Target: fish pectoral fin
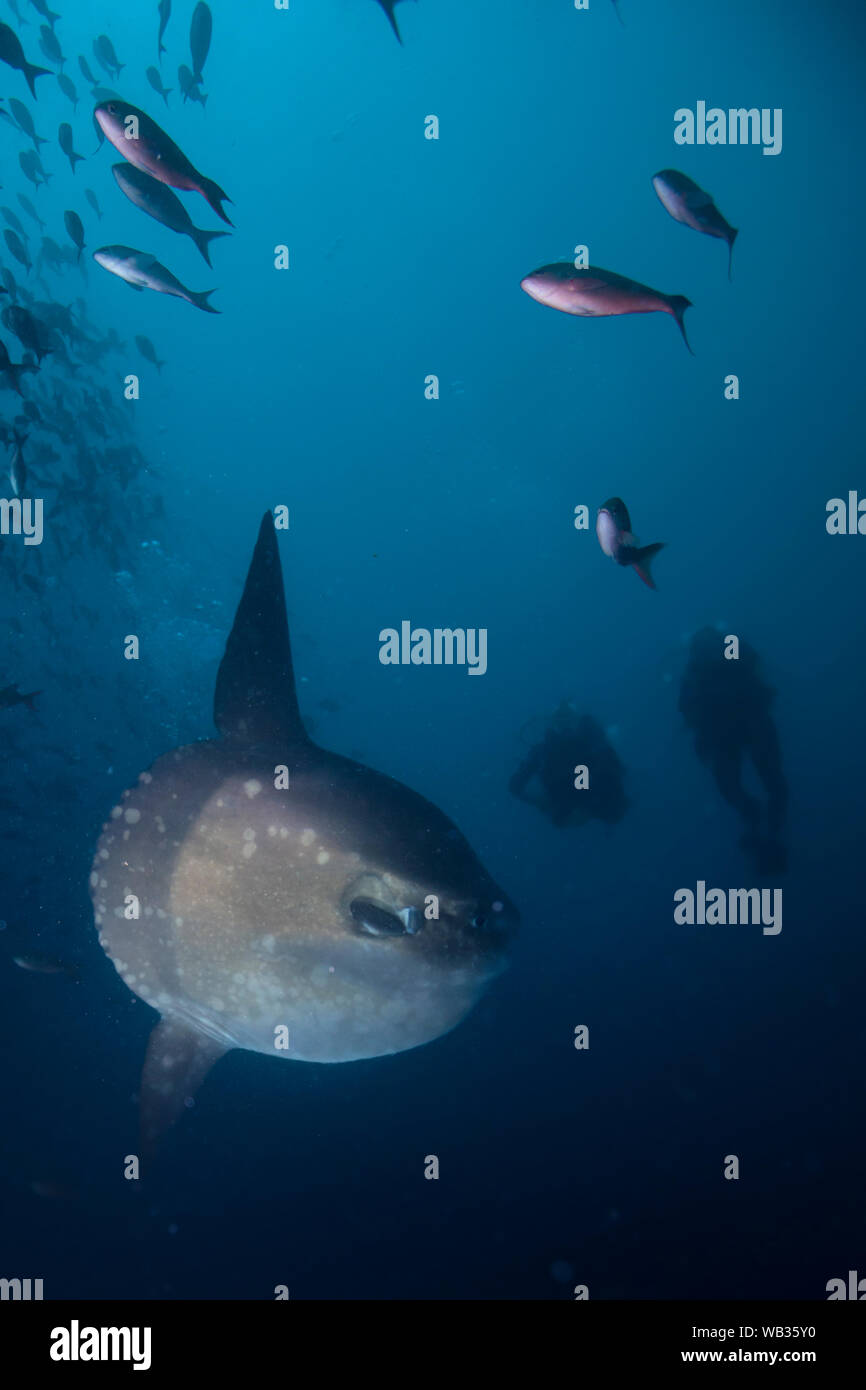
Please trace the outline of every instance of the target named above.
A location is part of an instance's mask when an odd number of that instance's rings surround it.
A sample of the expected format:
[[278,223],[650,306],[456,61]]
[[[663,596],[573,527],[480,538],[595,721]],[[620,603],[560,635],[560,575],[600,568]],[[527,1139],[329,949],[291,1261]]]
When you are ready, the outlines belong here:
[[689,190],[683,195],[683,201],[690,210],[694,212],[714,210],[714,203],[712,197],[704,191],[699,189]]
[[160,1140],[181,1115],[214,1063],[228,1050],[224,1044],[192,1028],[188,1023],[167,1016],[160,1021],[150,1035],[142,1075],[140,1090],[140,1126],[142,1157],[153,1157]]

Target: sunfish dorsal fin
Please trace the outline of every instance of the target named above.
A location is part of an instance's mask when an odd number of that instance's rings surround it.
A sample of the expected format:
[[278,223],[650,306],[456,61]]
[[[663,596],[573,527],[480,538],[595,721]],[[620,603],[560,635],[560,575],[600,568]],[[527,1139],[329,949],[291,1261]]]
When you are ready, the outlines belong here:
[[269,511],[263,518],[243,592],[217,675],[214,706],[214,721],[222,736],[255,744],[288,744],[308,741],[297,704],[281,566],[273,517]]

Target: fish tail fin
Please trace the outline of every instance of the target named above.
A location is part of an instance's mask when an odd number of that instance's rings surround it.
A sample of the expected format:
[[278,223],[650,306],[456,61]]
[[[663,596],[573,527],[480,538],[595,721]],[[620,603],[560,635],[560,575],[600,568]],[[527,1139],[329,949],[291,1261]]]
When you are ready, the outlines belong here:
[[34,100],[38,99],[35,87],[35,82],[36,78],[42,75],[50,75],[51,70],[43,68],[25,62],[25,66],[22,70]]
[[231,234],[227,232],[217,231],[211,232],[196,228],[193,228],[193,240],[209,267],[213,268],[208,248],[211,241],[217,238],[227,237]]
[[402,47],[403,43],[394,11],[397,0],[380,0],[393,31],[398,41]]
[[190,291],[190,300],[196,307],[206,312],[217,314],[221,313],[221,311],[212,307],[208,301],[210,296],[217,291],[213,289],[205,292],[198,292]]
[[204,111],[205,107],[208,99],[208,94],[200,93],[200,101]]
[[162,55],[167,52],[166,46],[160,41],[158,45],[158,62],[161,63]]
[[41,145],[49,143],[47,139],[43,137],[39,137],[38,134],[34,134],[35,148],[38,150]]
[[234,226],[222,208],[222,201],[231,202],[231,200],[215,181],[206,178],[202,178],[199,190],[217,215],[230,226]]
[[33,714],[37,713],[34,701],[37,697],[43,693],[42,691],[35,691],[21,696],[21,701]]
[[675,319],[681,332],[685,344],[691,355],[694,355],[688,340],[684,324],[684,315],[686,310],[692,306],[692,302],[682,295],[674,295],[669,298],[668,303],[671,314]]
[[639,577],[645,584],[653,590],[657,587],[652,577],[650,567],[652,561],[658,553],[664,547],[665,543],[653,543],[653,544],[637,549],[631,562],[632,566]]
[[73,175],[75,174],[75,169],[77,162],[83,162],[85,158],[74,153],[70,155],[70,164]]
[[192,1097],[213,1065],[227,1051],[226,1046],[178,1021],[166,1016],[157,1024],[149,1038],[140,1087],[140,1132],[142,1156],[149,1160],[154,1157],[160,1140],[183,1113],[188,1099]]
[[728,241],[729,258],[728,271],[728,278],[730,282],[732,278],[731,267],[732,269],[732,256],[733,246],[738,234],[738,229],[732,229]]
[[169,105],[167,98],[168,96],[174,89],[163,89],[162,95],[165,103],[168,108]]

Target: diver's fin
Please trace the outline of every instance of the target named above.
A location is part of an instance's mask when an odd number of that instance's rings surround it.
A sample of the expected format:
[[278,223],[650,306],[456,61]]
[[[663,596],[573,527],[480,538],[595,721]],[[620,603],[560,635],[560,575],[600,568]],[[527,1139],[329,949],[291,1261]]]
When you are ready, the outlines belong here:
[[663,548],[665,543],[655,543],[635,550],[630,562],[635,571],[644,583],[652,589],[656,589],[650,570],[651,563],[656,554]]
[[222,735],[255,744],[288,745],[307,742],[296,695],[281,567],[273,517],[269,511],[263,518],[244,589],[217,676],[213,719]]
[[168,1017],[163,1017],[150,1035],[142,1075],[140,1091],[140,1132],[142,1156],[146,1159],[153,1157],[159,1141],[180,1116],[212,1066],[227,1050],[225,1046],[181,1021]]

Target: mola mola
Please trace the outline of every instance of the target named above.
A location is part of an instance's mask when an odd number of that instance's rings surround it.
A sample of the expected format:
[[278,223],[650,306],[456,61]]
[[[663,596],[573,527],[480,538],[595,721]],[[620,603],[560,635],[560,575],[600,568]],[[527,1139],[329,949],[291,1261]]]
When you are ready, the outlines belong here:
[[399,1052],[437,1039],[464,1019],[490,980],[502,971],[518,915],[452,822],[429,801],[389,777],[314,745],[305,733],[296,696],[281,569],[273,518],[266,512],[216,682],[214,716],[220,737],[173,750],[160,758],[114,808],[99,840],[90,880],[99,940],[127,985],[162,1015],[149,1040],[140,1093],[143,1148],[148,1151],[176,1118],[214,1061],[236,1047],[300,1061],[345,1062]]

